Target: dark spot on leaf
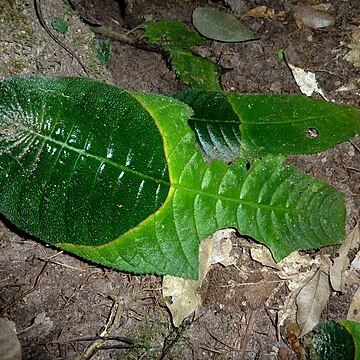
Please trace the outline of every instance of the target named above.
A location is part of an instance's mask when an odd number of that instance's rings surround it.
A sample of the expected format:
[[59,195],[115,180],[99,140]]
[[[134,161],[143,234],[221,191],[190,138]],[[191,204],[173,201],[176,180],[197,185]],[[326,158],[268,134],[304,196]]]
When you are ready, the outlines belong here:
[[251,168],[251,162],[250,161],[246,161],[246,162],[245,166],[247,171],[249,171]]
[[315,138],[319,135],[319,131],[315,128],[308,128],[306,132],[306,136],[310,138]]
[[167,296],[166,295],[165,300],[170,306],[171,304],[172,306],[173,302],[172,296]]

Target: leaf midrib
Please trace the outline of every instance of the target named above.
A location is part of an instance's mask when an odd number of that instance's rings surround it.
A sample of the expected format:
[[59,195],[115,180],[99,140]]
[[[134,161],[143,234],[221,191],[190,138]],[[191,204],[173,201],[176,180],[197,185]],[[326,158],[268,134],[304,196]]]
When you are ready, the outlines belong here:
[[106,163],[119,169],[122,171],[131,173],[143,179],[151,180],[156,183],[160,183],[174,189],[192,193],[201,196],[209,197],[218,200],[230,202],[236,204],[237,206],[242,205],[259,209],[272,210],[288,213],[297,213],[301,212],[300,209],[276,206],[269,204],[263,204],[253,201],[254,202],[223,196],[217,193],[213,193],[199,189],[192,188],[179,183],[173,183],[147,175],[105,158],[97,156],[85,151],[72,146],[66,143],[56,140],[49,136],[44,135],[28,129],[28,132],[33,134],[33,135],[61,146],[61,149],[66,148],[85,156],[95,159],[101,163]]
[[[283,124],[294,123],[305,122],[311,120],[319,120],[323,119],[324,115],[321,115],[317,116],[309,116],[305,118],[293,119],[284,120],[280,121],[272,122],[271,121],[267,122],[263,120],[264,121],[247,121],[242,118],[242,122],[239,117],[239,121],[228,121],[217,119],[209,119],[193,117],[188,120],[191,121],[195,121],[207,123],[211,123],[238,124],[240,125],[241,123],[245,125],[274,125]],[[277,115],[275,114],[270,114],[269,117],[274,117]],[[240,116],[238,113],[237,115]]]
[[170,186],[170,182],[160,179],[154,177],[132,169],[124,165],[115,162],[103,157],[97,156],[82,149],[77,148],[72,146],[68,144],[54,139],[50,136],[48,136],[29,130],[28,131],[33,134],[33,135],[43,139],[43,140],[52,142],[60,146],[62,151],[64,148],[77,153],[84,156],[95,159],[101,163],[104,163],[115,167],[122,171],[130,173],[135,175],[141,178],[141,179],[145,179],[150,180],[154,182],[159,183]]

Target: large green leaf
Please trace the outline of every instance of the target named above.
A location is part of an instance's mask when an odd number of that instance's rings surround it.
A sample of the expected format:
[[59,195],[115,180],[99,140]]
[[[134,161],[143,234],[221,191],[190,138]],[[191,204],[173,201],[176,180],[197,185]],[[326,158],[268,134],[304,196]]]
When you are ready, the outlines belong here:
[[45,241],[95,262],[119,269],[140,273],[171,274],[195,279],[198,274],[198,245],[201,240],[219,228],[236,227],[244,235],[248,235],[269,246],[277,261],[296,249],[310,249],[341,242],[344,235],[345,208],[343,195],[332,187],[299,171],[294,167],[282,166],[283,158],[270,156],[248,162],[241,156],[230,166],[217,159],[207,164],[195,144],[195,137],[188,124],[192,111],[187,105],[168,97],[124,91],[89,79],[27,77],[9,79],[0,83],[0,211],[17,226]]
[[193,108],[195,114],[188,122],[197,135],[198,142],[206,157],[210,159],[217,158],[228,162],[232,161],[241,154],[248,157],[261,156],[268,154],[289,154],[312,153],[320,151],[351,138],[360,131],[360,119],[358,110],[352,107],[310,98],[302,95],[256,94],[240,94],[193,90],[171,94],[171,96],[184,102]]

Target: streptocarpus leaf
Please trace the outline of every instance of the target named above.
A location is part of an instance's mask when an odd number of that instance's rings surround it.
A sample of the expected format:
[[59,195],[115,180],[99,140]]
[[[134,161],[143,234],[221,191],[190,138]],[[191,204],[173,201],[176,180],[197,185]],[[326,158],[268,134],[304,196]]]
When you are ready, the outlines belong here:
[[7,79],[0,83],[0,211],[17,226],[47,242],[95,262],[118,269],[140,273],[168,274],[192,278],[198,277],[198,247],[201,240],[220,228],[233,227],[267,245],[277,261],[296,249],[310,249],[341,242],[344,235],[345,208],[343,195],[332,187],[294,168],[282,166],[283,158],[270,156],[247,163],[241,156],[230,166],[218,160],[206,163],[195,145],[195,137],[188,124],[192,111],[187,105],[168,97],[126,91],[88,79],[64,78],[24,77]]
[[312,153],[324,150],[336,144],[350,139],[360,131],[360,118],[358,110],[351,106],[346,106],[307,97],[302,95],[258,94],[242,94],[192,90],[171,94],[171,96],[189,105],[194,111],[194,116],[189,120],[189,124],[196,134],[199,145],[205,155],[209,159],[219,159],[229,163],[241,154],[246,157],[263,156],[267,154],[297,154]]

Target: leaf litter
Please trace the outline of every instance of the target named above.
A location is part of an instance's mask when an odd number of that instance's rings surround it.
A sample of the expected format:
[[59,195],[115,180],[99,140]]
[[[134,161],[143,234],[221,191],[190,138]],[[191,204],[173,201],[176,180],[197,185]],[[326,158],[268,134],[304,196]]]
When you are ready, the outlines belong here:
[[200,244],[199,251],[199,280],[191,280],[167,275],[163,277],[163,284],[162,288],[163,296],[166,300],[166,303],[171,313],[174,326],[179,327],[182,321],[191,314],[195,312],[195,319],[198,315],[202,301],[198,291],[202,283],[210,269],[211,265],[219,263],[225,266],[234,265],[234,260],[230,255],[232,247],[231,237],[235,231],[231,229],[218,230],[213,236],[207,238]]

